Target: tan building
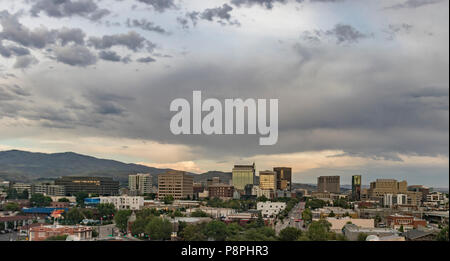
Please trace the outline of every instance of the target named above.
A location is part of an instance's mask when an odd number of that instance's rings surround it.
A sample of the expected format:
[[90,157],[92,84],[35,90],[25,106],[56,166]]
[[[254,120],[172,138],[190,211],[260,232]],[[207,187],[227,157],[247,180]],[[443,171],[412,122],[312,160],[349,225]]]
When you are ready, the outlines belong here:
[[321,176],[319,177],[318,178],[317,186],[318,188],[318,192],[328,192],[340,194],[340,176]]
[[259,184],[260,189],[265,190],[272,190],[274,193],[277,189],[277,173],[273,171],[267,170],[265,171],[260,171],[259,175],[259,179],[260,185]]
[[233,195],[234,190],[233,186],[226,184],[215,184],[208,187],[208,196],[211,198],[230,199],[234,196]]
[[178,199],[193,198],[193,177],[188,175],[182,171],[169,171],[164,174],[160,174],[158,177],[158,199],[163,199],[167,196],[173,196],[174,199]]
[[374,182],[370,182],[370,187],[368,191],[368,194],[371,199],[378,198],[382,198],[387,194],[394,194],[392,195],[401,194],[407,194],[407,183],[406,181],[402,181],[398,182],[397,180],[393,179],[378,179]]
[[291,191],[292,185],[292,168],[288,167],[276,167],[273,169],[276,173],[277,185],[277,190],[286,190]]

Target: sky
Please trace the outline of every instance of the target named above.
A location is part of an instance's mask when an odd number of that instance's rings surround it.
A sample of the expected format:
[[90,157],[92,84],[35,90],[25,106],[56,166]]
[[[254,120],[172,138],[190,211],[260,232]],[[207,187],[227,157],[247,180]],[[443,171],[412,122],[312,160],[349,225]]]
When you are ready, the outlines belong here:
[[[258,171],[280,166],[292,166],[294,182],[314,183],[320,175],[341,175],[341,184],[350,184],[351,175],[362,175],[364,185],[378,178],[393,178],[415,184],[449,188],[449,0],[439,0],[144,0],[0,0],[0,151],[14,149],[49,153],[70,151],[102,158],[200,173],[211,170],[230,171],[234,164],[248,164],[255,162]],[[201,90],[204,98],[279,99],[279,126],[278,143],[273,146],[259,146],[259,135],[173,135],[169,128],[171,118],[170,103],[177,98],[192,99],[193,90]]]

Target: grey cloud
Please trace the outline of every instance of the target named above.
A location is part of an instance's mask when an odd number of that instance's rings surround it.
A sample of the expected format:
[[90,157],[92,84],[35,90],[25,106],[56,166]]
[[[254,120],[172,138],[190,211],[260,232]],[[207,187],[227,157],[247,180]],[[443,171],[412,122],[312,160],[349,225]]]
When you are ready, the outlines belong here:
[[26,55],[24,56],[20,56],[16,58],[16,61],[14,65],[14,68],[18,68],[23,69],[30,67],[30,66],[38,63],[38,61],[34,56],[30,55]]
[[57,32],[58,36],[61,41],[61,45],[64,46],[68,43],[72,42],[73,43],[81,45],[84,45],[84,39],[86,35],[85,34],[81,29],[77,28],[68,28],[64,27]]
[[168,34],[168,33],[165,29],[160,26],[156,25],[152,22],[148,21],[145,19],[138,20],[136,19],[127,19],[126,25],[129,27],[136,27],[146,31],[154,32],[162,34]]
[[259,5],[263,6],[268,9],[272,9],[275,3],[280,3],[284,4],[288,1],[284,0],[232,0],[231,3],[239,7],[243,5],[251,6],[256,4]]
[[117,45],[126,47],[131,50],[136,52],[140,49],[144,48],[146,44],[153,49],[153,43],[149,42],[143,37],[139,34],[133,31],[128,32],[130,33],[124,34],[110,35],[106,35],[102,37],[89,37],[89,43],[93,45],[97,49],[107,49]]
[[40,12],[44,12],[47,15],[51,17],[63,17],[80,16],[85,17],[92,20],[98,20],[110,13],[107,9],[100,9],[96,3],[92,0],[34,0],[34,3],[30,10],[33,16],[37,16]]
[[171,9],[176,7],[175,3],[174,5],[174,0],[137,0],[140,2],[149,5],[153,7],[155,11],[162,12],[166,11],[167,9]]
[[153,58],[151,57],[145,57],[137,59],[138,62],[143,63],[149,63],[157,61]]
[[5,47],[1,41],[0,42],[0,55],[6,58],[9,58],[14,55],[18,56],[29,55],[30,53],[29,49],[23,47],[12,45],[6,46]]
[[418,8],[424,6],[438,3],[444,1],[442,0],[407,0],[405,2],[387,7],[386,9],[394,9],[413,8]]
[[90,65],[95,64],[97,60],[96,56],[87,48],[83,46],[77,45],[72,46],[65,46],[56,48],[55,51],[57,61],[66,64],[74,66],[79,66],[84,67]]
[[113,51],[100,51],[99,53],[99,57],[100,59],[110,61],[117,62],[121,61],[122,57],[115,52]]
[[336,40],[336,44],[349,43],[355,43],[362,39],[370,37],[369,35],[361,32],[354,28],[353,26],[345,24],[337,24],[331,29],[326,31],[320,30],[306,31],[302,33],[302,39],[309,42],[316,43],[320,42],[326,37],[330,37]]
[[226,4],[222,4],[224,5],[214,8],[210,8],[206,9],[201,12],[195,11],[185,13],[185,17],[178,17],[177,22],[185,29],[189,29],[189,21],[191,21],[193,26],[196,26],[199,19],[210,21],[214,21],[215,20],[222,25],[227,25],[225,24],[234,25],[240,25],[239,21],[230,19],[232,18],[230,12],[234,9],[230,5]]

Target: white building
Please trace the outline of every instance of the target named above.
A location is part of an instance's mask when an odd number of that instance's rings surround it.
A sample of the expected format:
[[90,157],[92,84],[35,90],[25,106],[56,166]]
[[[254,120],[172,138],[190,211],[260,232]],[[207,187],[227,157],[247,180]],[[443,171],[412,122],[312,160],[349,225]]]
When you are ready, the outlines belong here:
[[280,213],[280,212],[286,208],[286,203],[284,202],[272,202],[268,201],[266,202],[258,202],[257,205],[257,210],[260,210],[263,217],[274,217]]
[[387,207],[391,207],[395,205],[403,205],[408,204],[408,199],[407,195],[403,194],[385,194],[384,197],[384,206]]
[[260,197],[264,196],[268,199],[271,199],[272,197],[272,195],[270,194],[274,193],[270,190],[264,190],[262,189],[258,186],[253,186],[252,189],[252,195],[257,196],[255,197]]
[[439,192],[435,191],[436,192],[431,192],[431,193],[427,195],[427,202],[436,202],[440,204],[444,204],[449,201],[448,200],[448,199],[444,193]]
[[115,208],[119,210],[128,210],[126,209],[133,210],[140,210],[144,205],[144,197],[136,196],[113,196],[109,197],[100,197],[100,203],[103,204],[114,204]]
[[128,176],[129,180],[128,181],[128,187],[131,195],[143,195],[145,194],[152,193],[152,184],[151,175],[149,174],[143,174],[139,173],[137,174]]

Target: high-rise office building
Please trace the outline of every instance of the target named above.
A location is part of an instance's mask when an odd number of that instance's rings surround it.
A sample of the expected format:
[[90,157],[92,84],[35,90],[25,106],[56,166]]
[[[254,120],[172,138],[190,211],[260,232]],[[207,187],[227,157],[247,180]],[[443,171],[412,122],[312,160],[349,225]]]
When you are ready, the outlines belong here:
[[368,191],[369,197],[373,199],[383,199],[384,195],[387,194],[407,194],[407,182],[405,181],[400,181],[400,182],[394,179],[378,179],[374,182],[370,182],[370,187]]
[[135,195],[142,195],[150,193],[152,193],[152,182],[151,175],[149,174],[145,174],[137,173],[139,174],[129,175],[128,178],[128,186],[130,194]]
[[253,165],[235,165],[232,171],[232,179],[233,187],[237,190],[244,191],[246,185],[251,184],[249,185],[254,185],[255,179],[255,165],[253,162]]
[[158,198],[163,199],[167,196],[171,196],[175,199],[193,198],[193,177],[187,174],[183,171],[169,171],[165,173],[158,176]]
[[271,190],[273,193],[276,192],[277,188],[277,173],[274,171],[267,170],[265,171],[260,171],[259,174],[259,180],[260,184],[259,185],[260,189],[265,190]]
[[340,193],[340,176],[322,176],[318,177],[318,185],[317,183],[318,191],[321,192]]
[[361,175],[353,175],[352,178],[352,200],[357,201],[361,200],[361,187],[362,179]]
[[119,194],[119,181],[115,181],[111,178],[107,177],[85,177],[65,176],[55,180],[55,185],[59,185],[64,186],[66,194],[72,195],[79,192],[85,192],[91,194],[96,194],[104,196],[114,196]]
[[276,172],[277,184],[277,189],[280,190],[286,190],[291,191],[292,187],[292,168],[288,167],[275,167],[274,170]]

